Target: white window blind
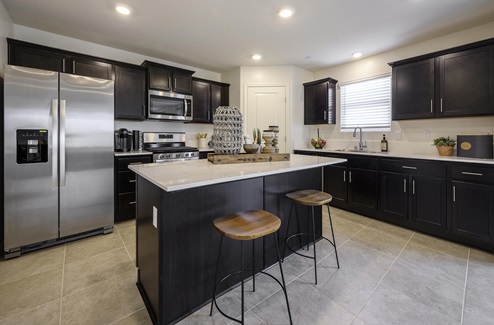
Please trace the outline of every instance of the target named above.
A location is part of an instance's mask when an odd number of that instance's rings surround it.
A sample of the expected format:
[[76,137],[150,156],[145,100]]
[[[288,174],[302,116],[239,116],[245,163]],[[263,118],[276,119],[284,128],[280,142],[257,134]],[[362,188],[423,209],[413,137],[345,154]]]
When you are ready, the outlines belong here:
[[341,130],[352,130],[356,127],[369,130],[389,130],[391,123],[391,76],[387,75],[361,81],[347,83],[340,85],[341,125]]

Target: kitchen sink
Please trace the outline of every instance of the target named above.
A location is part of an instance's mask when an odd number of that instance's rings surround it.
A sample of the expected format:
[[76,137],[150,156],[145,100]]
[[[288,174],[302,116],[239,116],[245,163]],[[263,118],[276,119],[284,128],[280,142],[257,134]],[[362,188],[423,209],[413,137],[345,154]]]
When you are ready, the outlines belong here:
[[352,149],[335,149],[331,151],[342,152],[347,152],[364,153],[382,153],[379,151],[364,150]]

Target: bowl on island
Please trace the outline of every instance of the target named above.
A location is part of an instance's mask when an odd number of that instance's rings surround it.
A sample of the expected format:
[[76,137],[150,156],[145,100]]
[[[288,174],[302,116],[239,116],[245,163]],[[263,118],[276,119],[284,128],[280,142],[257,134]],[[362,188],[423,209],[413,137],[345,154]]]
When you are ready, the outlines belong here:
[[257,144],[244,144],[243,147],[246,153],[248,154],[252,154],[257,153],[259,149],[259,145]]

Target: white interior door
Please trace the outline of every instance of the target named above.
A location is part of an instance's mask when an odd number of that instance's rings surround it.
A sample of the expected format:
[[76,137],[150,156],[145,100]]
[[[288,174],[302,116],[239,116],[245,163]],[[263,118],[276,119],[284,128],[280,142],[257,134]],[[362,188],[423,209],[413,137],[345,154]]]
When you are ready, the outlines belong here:
[[267,130],[269,126],[278,125],[280,130],[278,134],[279,143],[278,144],[280,153],[286,153],[286,134],[287,130],[286,119],[287,114],[286,109],[286,86],[247,86],[247,103],[245,108],[246,122],[246,133],[252,136],[252,132],[253,128],[258,128],[261,130]]

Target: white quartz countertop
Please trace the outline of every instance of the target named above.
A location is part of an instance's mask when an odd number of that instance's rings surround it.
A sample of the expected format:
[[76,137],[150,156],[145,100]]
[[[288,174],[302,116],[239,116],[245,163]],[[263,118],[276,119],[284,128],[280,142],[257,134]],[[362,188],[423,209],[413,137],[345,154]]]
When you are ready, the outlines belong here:
[[169,192],[203,186],[246,179],[283,173],[319,167],[345,162],[345,159],[290,154],[290,161],[254,163],[228,164],[222,164],[214,165],[205,159],[201,160],[192,160],[176,162],[144,164],[140,165],[130,165],[129,168],[138,174],[162,189]]
[[140,150],[136,151],[120,152],[114,152],[114,156],[127,156],[144,155],[151,155],[152,153],[152,152],[144,150]]
[[395,154],[391,153],[371,152],[362,152],[342,151],[327,149],[301,148],[297,148],[293,150],[316,152],[320,153],[347,154],[357,155],[372,156],[383,157],[396,158],[417,159],[432,160],[450,162],[474,163],[483,164],[490,164],[494,165],[494,159],[483,159],[473,158],[454,156],[440,156],[437,154]]

